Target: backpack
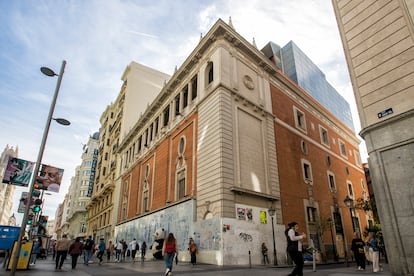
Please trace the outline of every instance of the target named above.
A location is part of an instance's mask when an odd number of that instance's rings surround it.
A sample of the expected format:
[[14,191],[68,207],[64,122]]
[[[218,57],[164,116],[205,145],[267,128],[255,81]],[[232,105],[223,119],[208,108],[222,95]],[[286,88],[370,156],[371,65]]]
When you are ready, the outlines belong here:
[[93,240],[89,239],[87,239],[85,245],[85,249],[89,250],[92,249],[93,244]]

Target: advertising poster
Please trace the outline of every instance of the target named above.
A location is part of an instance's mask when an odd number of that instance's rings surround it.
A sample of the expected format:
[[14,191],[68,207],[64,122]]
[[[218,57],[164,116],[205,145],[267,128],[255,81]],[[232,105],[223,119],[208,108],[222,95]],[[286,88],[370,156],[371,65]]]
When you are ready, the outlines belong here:
[[62,169],[47,165],[42,164],[39,173],[40,174],[36,177],[35,186],[36,189],[45,190],[52,192],[59,192],[60,186],[62,179],[64,170]]
[[[33,246],[33,242],[32,241],[28,241],[22,243],[20,252],[17,264],[16,269],[28,269],[32,250]],[[13,249],[7,267],[8,270],[11,270],[13,266],[14,261],[14,253],[16,250],[17,246],[17,242],[14,242]]]
[[245,214],[246,210],[247,209],[238,207],[237,210],[237,218],[240,220],[245,220],[246,218]]
[[26,187],[29,185],[32,174],[34,167],[34,162],[32,162],[17,158],[9,156],[8,161],[2,182],[8,184]]

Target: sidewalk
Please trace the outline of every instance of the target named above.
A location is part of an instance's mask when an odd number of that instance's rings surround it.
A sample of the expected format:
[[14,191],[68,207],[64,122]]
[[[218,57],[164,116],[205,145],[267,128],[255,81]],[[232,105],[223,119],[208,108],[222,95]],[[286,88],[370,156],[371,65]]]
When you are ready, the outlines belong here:
[[[143,262],[139,261],[133,262],[129,260],[119,263],[109,262],[105,262],[100,265],[95,262],[87,266],[83,264],[81,258],[75,270],[71,270],[71,260],[69,256],[65,262],[62,270],[55,270],[55,265],[51,258],[44,260],[37,260],[36,265],[31,266],[29,270],[20,270],[16,271],[15,275],[20,276],[30,276],[71,275],[75,276],[104,275],[112,276],[117,275],[135,275],[139,274],[152,275],[164,275],[165,270],[163,261],[147,261]],[[194,266],[188,263],[178,263],[173,270],[175,275],[190,275],[205,276],[203,275],[225,276],[230,275],[245,276],[259,275],[268,276],[284,276],[290,273],[293,267],[281,267],[257,265],[250,268],[247,266],[220,266],[205,264],[198,264]],[[356,271],[354,262],[348,267],[342,263],[338,264],[321,264],[316,266],[316,272],[312,271],[312,266],[306,265],[304,271],[304,275],[321,276],[363,276],[370,275],[391,276],[388,270],[388,266],[383,264],[384,271],[377,273],[371,272],[371,267],[367,266],[366,271]],[[0,275],[10,275],[10,271],[6,271],[2,268]]]

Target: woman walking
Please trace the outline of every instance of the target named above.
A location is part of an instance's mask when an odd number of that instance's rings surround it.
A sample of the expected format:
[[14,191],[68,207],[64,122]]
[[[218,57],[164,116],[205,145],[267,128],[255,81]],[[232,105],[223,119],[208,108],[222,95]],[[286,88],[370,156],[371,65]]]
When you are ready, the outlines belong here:
[[78,257],[82,254],[83,248],[83,243],[81,242],[79,237],[77,237],[74,242],[70,245],[69,250],[69,254],[71,255],[72,261],[72,269],[75,269],[77,264]]
[[196,264],[196,255],[198,250],[196,245],[193,239],[191,237],[190,239],[189,246],[189,250],[190,254],[191,264],[194,265]]
[[358,267],[357,266],[357,270],[365,270],[365,255],[364,248],[365,244],[363,240],[360,237],[359,233],[355,232],[354,235],[354,237],[352,241],[351,250],[352,250]]
[[172,275],[173,262],[174,258],[178,254],[176,246],[176,240],[173,234],[174,233],[169,233],[168,237],[167,238],[164,242],[162,252],[164,257],[166,268],[166,270],[165,275],[168,276]]
[[367,244],[368,248],[369,246],[369,255],[370,255],[373,267],[373,272],[375,273],[379,271],[380,270],[379,261],[379,250],[378,241],[375,237],[373,232],[370,232],[368,237]]

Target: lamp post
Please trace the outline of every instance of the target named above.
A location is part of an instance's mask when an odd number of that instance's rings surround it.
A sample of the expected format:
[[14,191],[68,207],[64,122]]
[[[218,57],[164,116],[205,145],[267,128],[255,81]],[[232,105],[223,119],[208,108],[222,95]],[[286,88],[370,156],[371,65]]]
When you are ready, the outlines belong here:
[[273,247],[274,265],[276,266],[278,265],[277,260],[276,248],[275,243],[275,238],[274,225],[274,221],[275,209],[272,205],[268,210],[268,212],[271,218],[272,222],[272,226],[273,242]]
[[[66,63],[64,59],[61,66],[59,76],[52,70],[46,67],[41,67],[41,72],[46,75],[51,77],[58,76],[58,78],[53,98],[51,104],[48,116],[44,130],[42,140],[40,146],[38,155],[34,170],[29,187],[28,197],[31,197],[33,193],[34,189],[34,185],[36,178],[38,174],[44,151],[45,146],[47,139],[51,121],[52,119],[63,125],[68,125],[71,123],[65,119],[59,118],[56,119],[52,118],[63,75]],[[29,214],[30,204],[26,204],[23,218],[15,251],[13,257],[12,255],[13,261],[11,275],[14,275],[16,270],[19,257],[21,249],[22,241],[25,234],[26,227]]]
[[344,200],[345,205],[349,208],[350,214],[352,225],[352,231],[353,229],[352,233],[356,232],[355,231],[355,227],[352,211],[354,203],[354,200],[347,195],[345,199]]

